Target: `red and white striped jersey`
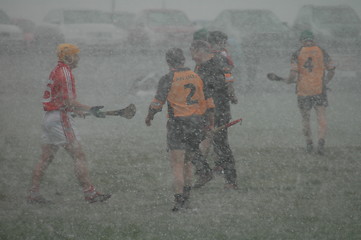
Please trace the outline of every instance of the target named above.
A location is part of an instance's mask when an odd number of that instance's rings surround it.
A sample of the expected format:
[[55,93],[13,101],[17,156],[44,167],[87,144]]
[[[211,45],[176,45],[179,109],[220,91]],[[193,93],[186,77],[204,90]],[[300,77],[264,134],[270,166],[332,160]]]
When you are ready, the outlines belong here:
[[44,111],[62,110],[71,111],[68,109],[66,109],[66,100],[70,99],[71,100],[76,100],[76,94],[75,81],[70,67],[64,63],[58,61],[58,65],[54,68],[50,74],[48,82],[45,90],[43,96],[43,100],[42,100]]

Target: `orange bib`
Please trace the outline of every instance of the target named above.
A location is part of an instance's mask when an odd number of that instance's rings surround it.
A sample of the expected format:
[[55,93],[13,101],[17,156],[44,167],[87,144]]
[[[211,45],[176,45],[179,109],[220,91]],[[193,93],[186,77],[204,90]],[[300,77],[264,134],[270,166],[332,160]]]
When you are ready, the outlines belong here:
[[323,82],[325,71],[324,55],[322,50],[316,46],[310,47],[303,47],[300,52],[297,60],[297,67],[299,75],[297,85],[297,95],[302,96],[311,96],[321,94],[323,90]]
[[194,115],[200,115],[204,114],[207,108],[207,103],[204,96],[203,89],[203,82],[198,75],[197,75],[192,71],[184,71],[176,72],[175,71],[171,88],[168,94],[168,98],[167,99],[171,107],[173,108],[175,117],[182,117]]

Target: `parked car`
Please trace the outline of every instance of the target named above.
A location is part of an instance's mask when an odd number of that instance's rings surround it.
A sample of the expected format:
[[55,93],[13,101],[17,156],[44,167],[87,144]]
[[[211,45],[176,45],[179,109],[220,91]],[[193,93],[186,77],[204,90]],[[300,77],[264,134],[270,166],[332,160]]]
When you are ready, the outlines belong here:
[[[281,22],[277,16],[271,10],[253,9],[228,9],[221,12],[208,26],[208,30],[219,30],[225,32],[228,36],[228,42],[230,46],[230,51],[236,65],[235,73],[240,72],[247,88],[252,88],[257,72],[257,68],[261,61],[265,59],[269,63],[275,63],[285,61],[289,58],[292,50],[297,43],[294,35],[290,29],[285,23]],[[237,78],[242,77],[236,75]]]
[[23,38],[26,48],[30,49],[33,44],[35,41],[35,34],[36,24],[32,21],[28,19],[20,18],[14,18],[16,19],[12,19],[12,22],[22,30],[22,34]]
[[134,27],[130,30],[128,39],[130,43],[138,47],[147,48],[163,48],[171,46],[176,46],[180,47],[185,46],[189,46],[192,40],[192,35],[196,28],[194,24],[189,19],[185,13],[179,10],[169,9],[145,9],[137,16]]
[[304,30],[310,30],[314,33],[319,44],[327,50],[336,62],[338,70],[349,70],[360,71],[359,69],[361,65],[361,20],[355,10],[349,6],[345,5],[330,6],[326,6],[304,5],[299,11],[294,23],[293,28],[298,34]]
[[153,97],[155,94],[158,83],[162,76],[162,74],[158,72],[151,72],[145,75],[140,75],[142,76],[136,78],[131,82],[133,83],[129,92],[131,94],[138,97]]
[[207,29],[207,28],[211,21],[209,20],[201,19],[197,19],[199,20],[194,20],[193,22],[195,26],[195,27],[197,30],[202,29],[202,28]]
[[123,30],[127,31],[134,25],[136,14],[125,11],[116,11],[112,13],[111,14],[114,25]]
[[280,55],[282,53],[289,50],[290,45],[292,42],[292,35],[288,26],[280,21],[278,17],[270,10],[254,9],[241,10],[234,9],[230,10],[226,10],[222,11],[210,25],[209,30],[220,30],[226,33],[230,39],[236,43],[241,45],[243,49],[251,50],[254,52],[264,55],[270,52],[274,57],[274,54]]
[[22,30],[17,26],[11,22],[11,20],[7,14],[6,13],[6,12],[0,9],[0,52],[13,52],[22,49],[24,46],[24,42]]
[[127,34],[124,30],[117,28],[113,23],[110,13],[97,10],[79,9],[56,9],[51,11],[43,18],[43,23],[39,26],[36,34],[36,38],[40,46],[47,44],[53,46],[61,42],[68,42],[76,44],[84,48],[89,48],[93,49],[104,48],[119,48],[126,40]]

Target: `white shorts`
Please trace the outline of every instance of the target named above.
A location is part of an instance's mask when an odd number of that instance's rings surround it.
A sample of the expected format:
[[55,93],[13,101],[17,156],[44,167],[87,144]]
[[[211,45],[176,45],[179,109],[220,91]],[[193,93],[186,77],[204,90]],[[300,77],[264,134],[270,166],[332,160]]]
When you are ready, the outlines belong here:
[[[50,112],[45,112],[42,123],[41,128],[42,126],[42,143],[45,144],[61,145],[69,143],[69,141],[65,135],[64,129],[61,117],[60,111],[48,111]],[[80,138],[77,130],[75,124],[73,117],[72,118],[69,112],[67,115],[68,115],[71,130],[74,133],[75,141],[79,142]]]

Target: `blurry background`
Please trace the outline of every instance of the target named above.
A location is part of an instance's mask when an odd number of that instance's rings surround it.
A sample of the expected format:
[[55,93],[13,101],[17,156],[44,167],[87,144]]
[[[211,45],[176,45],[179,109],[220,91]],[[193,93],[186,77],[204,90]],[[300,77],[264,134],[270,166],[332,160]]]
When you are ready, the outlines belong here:
[[[361,81],[360,0],[125,0],[0,0],[0,141],[0,239],[123,239],[191,239],[211,240],[238,239],[361,239],[361,161]],[[189,55],[189,48],[193,32],[203,27],[226,31],[229,36],[229,49],[235,62],[236,87],[239,104],[231,106],[233,118],[244,118],[243,125],[230,128],[229,139],[235,158],[240,190],[232,192],[223,189],[223,177],[219,176],[192,195],[192,211],[175,215],[170,211],[172,204],[172,178],[166,148],[166,110],[156,115],[152,127],[146,127],[144,121],[159,78],[168,72],[163,52],[170,46],[182,46],[186,55],[186,65],[192,68],[194,64]],[[106,110],[120,109],[134,102],[138,112],[132,120],[117,117],[76,119],[86,154],[92,180],[100,191],[112,193],[112,198],[104,204],[94,205],[86,204],[73,173],[72,160],[64,151],[60,151],[44,176],[41,193],[56,204],[43,206],[29,206],[25,201],[33,167],[40,157],[42,108],[41,99],[50,71],[57,65],[56,44],[64,41],[76,43],[81,47],[79,66],[73,72],[76,80],[79,102],[90,105],[104,105]],[[329,83],[328,132],[326,143],[326,155],[304,154],[304,142],[294,86],[268,81],[265,74],[271,71],[286,77],[289,71],[291,54],[299,48],[298,33],[304,26],[313,28],[318,39],[337,64],[335,78]],[[316,116],[312,112],[313,137],[316,142]],[[308,4],[313,4],[320,7],[302,8]],[[210,154],[209,163],[213,165],[214,155]],[[338,8],[339,4],[348,4],[347,8]],[[236,11],[222,12],[228,8]]]
[[[206,20],[212,20],[221,10],[235,8],[239,9],[254,8],[269,9],[278,15],[281,20],[288,23],[292,23],[299,8],[306,4],[328,5],[343,4],[347,4],[354,8],[360,15],[361,11],[361,2],[358,0],[241,0],[225,0],[221,1],[217,0],[183,0],[180,2],[176,0],[115,0],[115,10],[124,10],[136,13],[145,8],[159,8],[163,7],[179,9],[185,11],[188,16],[193,20],[203,19]],[[113,0],[79,0],[75,1],[69,0],[64,0],[60,1],[56,0],[0,0],[0,6],[12,16],[28,18],[35,21],[40,21],[47,11],[56,7],[77,7],[96,8],[104,10],[111,10],[112,6]]]

